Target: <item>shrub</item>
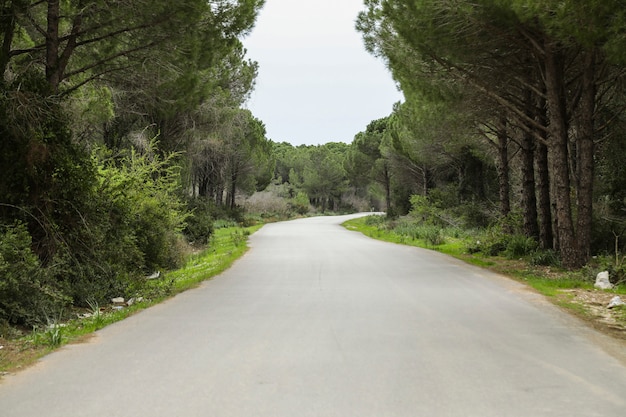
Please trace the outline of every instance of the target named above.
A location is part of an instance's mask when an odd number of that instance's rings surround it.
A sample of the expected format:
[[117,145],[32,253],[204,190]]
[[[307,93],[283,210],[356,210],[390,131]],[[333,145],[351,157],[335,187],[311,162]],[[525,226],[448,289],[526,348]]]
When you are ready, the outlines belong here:
[[43,322],[47,314],[51,314],[62,310],[71,300],[48,282],[47,271],[41,267],[38,257],[31,250],[31,237],[23,224],[18,223],[11,226],[0,227],[0,290],[0,321],[31,326]]
[[414,195],[410,197],[411,207],[410,215],[419,222],[424,223],[441,225],[442,221],[439,215],[441,211],[427,196],[418,195]]
[[289,205],[286,199],[271,191],[260,191],[262,192],[257,192],[251,196],[245,201],[244,206],[247,212],[258,214],[265,217],[275,216],[282,217],[286,217],[289,210]]
[[458,207],[456,210],[459,214],[458,216],[461,223],[467,228],[483,228],[488,226],[492,220],[492,217],[487,209],[482,204],[476,203],[468,203]]
[[508,240],[506,247],[505,254],[507,258],[511,259],[525,257],[534,253],[538,245],[536,241],[532,238],[527,237],[522,235],[512,235]]
[[495,225],[487,228],[483,233],[477,236],[475,240],[468,247],[468,253],[475,253],[480,252],[488,256],[497,256],[506,250],[508,242],[507,236],[498,225]]
[[188,204],[189,216],[186,218],[185,225],[183,232],[187,239],[191,242],[203,245],[207,245],[214,230],[214,226],[213,224],[215,220],[212,214],[212,204],[204,199],[191,199]]
[[104,200],[99,203],[105,206],[105,201],[109,202],[109,216],[110,224],[113,228],[122,230],[122,240],[136,247],[142,258],[140,268],[149,271],[161,268],[172,268],[178,266],[181,260],[177,250],[178,246],[176,242],[179,234],[182,232],[187,215],[183,204],[175,195],[178,187],[179,173],[178,167],[173,163],[174,155],[161,159],[155,155],[147,154],[139,155],[132,149],[127,156],[116,161],[109,159],[102,162],[99,172],[100,185],[97,194]]
[[86,299],[92,299],[101,302],[113,297],[125,295],[130,287],[138,286],[144,273],[163,268],[174,268],[182,262],[182,255],[179,242],[186,210],[174,194],[178,183],[178,172],[170,157],[162,159],[150,154],[140,155],[131,150],[123,157],[113,158],[106,150],[98,149],[92,155],[91,161],[97,172],[96,181],[88,196],[72,202],[81,220],[63,224],[62,237],[53,257],[47,264],[51,266],[49,272],[77,305],[86,305]]
[[445,243],[445,237],[440,228],[433,226],[425,228],[424,239],[430,244],[434,246],[441,245]]
[[300,215],[304,215],[308,213],[311,209],[309,201],[309,198],[307,194],[303,192],[298,192],[296,196],[289,200],[289,208],[294,212]]
[[560,266],[560,259],[558,255],[555,251],[551,250],[537,250],[530,256],[530,261],[531,265],[536,266]]
[[370,215],[372,216],[367,216],[365,219],[365,224],[369,226],[380,226],[384,224],[386,220],[385,216],[381,215]]

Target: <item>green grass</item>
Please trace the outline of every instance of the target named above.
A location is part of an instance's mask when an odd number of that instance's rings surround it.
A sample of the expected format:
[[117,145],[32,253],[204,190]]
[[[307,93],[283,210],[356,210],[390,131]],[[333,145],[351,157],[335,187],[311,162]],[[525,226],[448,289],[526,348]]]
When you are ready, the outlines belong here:
[[136,295],[143,300],[120,310],[101,309],[97,303],[90,301],[91,317],[70,320],[63,323],[58,322],[36,329],[26,336],[2,343],[11,345],[0,351],[0,373],[13,371],[31,364],[41,357],[63,345],[83,340],[96,331],[121,320],[177,294],[192,288],[226,270],[247,251],[247,237],[262,227],[262,224],[246,228],[232,227],[216,228],[207,249],[190,257],[183,268],[162,274],[161,278],[151,282]]

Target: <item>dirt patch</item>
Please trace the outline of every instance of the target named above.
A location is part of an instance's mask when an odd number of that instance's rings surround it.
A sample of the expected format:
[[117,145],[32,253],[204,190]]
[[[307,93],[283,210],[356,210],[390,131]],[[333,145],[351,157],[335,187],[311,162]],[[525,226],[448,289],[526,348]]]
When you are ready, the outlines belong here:
[[47,351],[40,347],[36,347],[31,343],[22,339],[16,340],[8,340],[0,337],[0,378],[9,372],[13,372],[29,366],[33,363]]
[[598,290],[580,289],[568,289],[560,291],[556,298],[559,304],[569,304],[574,306],[573,311],[596,328],[620,339],[626,340],[626,307],[624,306],[609,309],[608,306],[610,302],[617,294]]

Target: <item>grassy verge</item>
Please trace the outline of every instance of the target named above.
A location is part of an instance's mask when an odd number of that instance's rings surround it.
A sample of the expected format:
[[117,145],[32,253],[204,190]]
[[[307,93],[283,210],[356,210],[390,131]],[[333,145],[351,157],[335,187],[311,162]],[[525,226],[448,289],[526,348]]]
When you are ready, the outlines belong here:
[[[343,224],[347,229],[360,232],[370,237],[388,242],[413,246],[439,251],[468,263],[508,276],[528,285],[551,300],[555,304],[568,310],[579,317],[592,321],[600,318],[604,320],[610,315],[618,327],[626,328],[626,308],[622,307],[609,311],[599,318],[597,305],[606,305],[606,299],[618,294],[626,294],[626,286],[622,285],[610,291],[596,291],[593,287],[593,275],[588,270],[570,271],[556,267],[532,266],[528,261],[521,259],[509,259],[499,256],[487,256],[480,253],[472,254],[467,253],[468,242],[461,237],[453,237],[447,236],[438,244],[433,244],[433,239],[426,237],[415,238],[397,233],[380,222],[370,221],[366,217],[351,220]],[[622,332],[619,336],[626,339],[626,332]]]
[[[19,337],[10,337],[0,338],[0,375],[16,371],[32,364],[41,357],[66,344],[84,341],[96,331],[130,316],[177,294],[192,288],[226,270],[247,251],[247,237],[263,226],[261,225],[246,228],[232,227],[216,229],[208,249],[190,256],[185,266],[178,270],[165,273],[157,280],[151,281],[139,292],[130,306],[115,309],[111,306],[102,306],[92,303],[89,310],[74,313],[74,317],[81,317],[69,320],[50,318],[47,325]],[[10,334],[12,330],[0,328],[2,334]]]
[[465,253],[464,239],[447,237],[443,243],[439,244],[434,244],[427,238],[412,238],[408,236],[399,234],[375,224],[368,224],[367,217],[356,218],[358,219],[349,220],[342,225],[349,230],[357,231],[362,233],[369,237],[383,241],[435,250],[442,253],[447,254],[475,265],[482,267],[494,266],[493,260],[477,255],[469,255]]

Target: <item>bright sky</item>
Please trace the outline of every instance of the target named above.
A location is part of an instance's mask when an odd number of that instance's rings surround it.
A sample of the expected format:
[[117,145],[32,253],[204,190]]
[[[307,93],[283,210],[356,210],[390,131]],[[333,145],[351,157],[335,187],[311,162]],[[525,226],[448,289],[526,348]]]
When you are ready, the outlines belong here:
[[371,121],[391,114],[395,102],[401,101],[402,97],[384,63],[366,52],[360,34],[354,28],[357,13],[364,9],[363,0],[267,0],[258,18],[255,29],[244,41],[250,59],[258,62],[260,67],[255,90],[247,106],[257,118],[263,121],[267,130],[267,137],[275,142],[289,142],[295,145],[304,144],[320,144],[330,142],[351,142],[357,133],[364,130]]

